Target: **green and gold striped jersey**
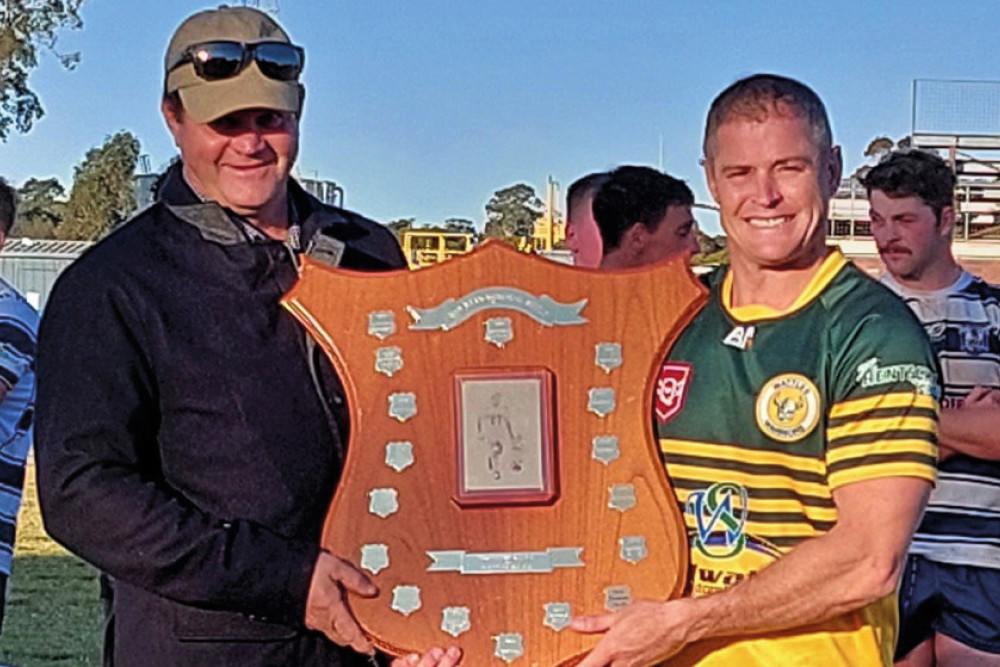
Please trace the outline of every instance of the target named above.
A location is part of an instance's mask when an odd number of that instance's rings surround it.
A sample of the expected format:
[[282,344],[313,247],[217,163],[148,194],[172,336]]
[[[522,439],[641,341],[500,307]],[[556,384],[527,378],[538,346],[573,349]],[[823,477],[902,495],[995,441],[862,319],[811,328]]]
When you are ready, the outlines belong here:
[[[684,515],[691,540],[693,595],[701,595],[725,588],[773,562],[805,539],[826,533],[838,519],[831,492],[844,484],[881,477],[906,475],[934,481],[936,457],[937,375],[935,358],[919,323],[900,300],[833,251],[792,307],[781,312],[758,306],[732,308],[731,276],[721,270],[710,277],[711,297],[671,350],[657,386],[657,428],[664,460]],[[718,642],[709,650],[696,646],[668,664],[852,665],[891,664],[896,619],[894,599],[887,599],[823,625],[780,635]]]

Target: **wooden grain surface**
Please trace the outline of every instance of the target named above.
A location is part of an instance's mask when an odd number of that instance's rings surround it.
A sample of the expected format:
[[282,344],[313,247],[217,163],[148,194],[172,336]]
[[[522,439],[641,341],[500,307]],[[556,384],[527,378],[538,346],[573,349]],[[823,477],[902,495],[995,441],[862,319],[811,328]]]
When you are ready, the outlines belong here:
[[[504,665],[494,654],[496,635],[515,632],[523,636],[525,655],[510,664],[549,666],[567,663],[592,648],[598,638],[543,626],[545,603],[570,601],[573,615],[603,613],[607,586],[629,586],[633,599],[669,599],[682,593],[687,569],[687,543],[683,523],[652,437],[651,408],[656,375],[668,346],[701,305],[706,294],[681,261],[622,272],[598,272],[568,267],[519,253],[499,243],[488,243],[473,253],[421,271],[375,274],[333,270],[309,260],[285,303],[327,351],[344,381],[353,424],[344,474],[326,522],[322,544],[331,551],[358,566],[361,544],[388,544],[390,566],[371,577],[382,593],[373,600],[349,600],[362,627],[387,651],[397,654],[457,643],[464,649],[466,665]],[[454,375],[474,369],[508,372],[546,368],[553,376],[553,440],[556,495],[551,503],[463,507],[456,501],[457,475]],[[448,331],[413,331],[407,307],[428,309],[486,287],[511,288],[566,304],[587,300],[580,313],[588,322],[569,326],[547,326],[520,312],[501,308],[483,309]],[[462,574],[457,572],[428,572],[428,551],[541,552],[553,547],[582,547],[584,567],[560,568],[548,573]],[[471,610],[471,629],[455,639],[441,630],[442,608],[461,605]],[[383,519],[369,513],[369,490],[388,487],[398,490],[399,511]],[[385,464],[385,445],[391,441],[412,441],[416,462],[400,473]],[[407,617],[389,608],[395,586],[418,585],[422,607]],[[602,419],[586,409],[589,388],[614,387],[618,403],[614,411]],[[388,395],[409,391],[416,395],[418,414],[404,423],[388,415]],[[514,338],[502,348],[484,341],[485,321],[491,317],[510,317]],[[622,457],[607,466],[593,459],[591,442],[597,435],[617,435]],[[608,374],[595,364],[595,346],[601,342],[620,342],[624,364]],[[375,372],[375,350],[390,345],[402,350],[403,368],[391,377]],[[383,341],[366,333],[371,311],[392,311],[397,331]],[[627,536],[644,536],[650,556],[635,565],[620,558],[620,539]],[[618,484],[634,484],[637,506],[624,512],[609,507],[609,488]]]

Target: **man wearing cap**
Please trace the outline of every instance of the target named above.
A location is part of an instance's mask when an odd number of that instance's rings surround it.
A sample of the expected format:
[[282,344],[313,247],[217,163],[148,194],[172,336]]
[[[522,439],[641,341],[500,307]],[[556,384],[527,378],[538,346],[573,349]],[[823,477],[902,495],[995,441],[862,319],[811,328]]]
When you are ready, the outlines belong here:
[[304,90],[299,80],[305,54],[269,16],[253,9],[225,7],[192,15],[177,30],[167,50],[162,111],[182,157],[166,174],[155,203],[88,251],[62,275],[50,296],[40,334],[39,411],[46,415],[37,435],[39,491],[46,528],[55,539],[116,579],[113,659],[117,665],[366,665],[371,646],[344,605],[346,591],[372,596],[377,592],[362,573],[318,547],[323,521],[341,470],[348,428],[342,390],[328,362],[278,301],[296,279],[301,253],[354,270],[386,270],[406,266],[395,239],[382,227],[358,215],[319,203],[289,177],[298,149],[298,126]]

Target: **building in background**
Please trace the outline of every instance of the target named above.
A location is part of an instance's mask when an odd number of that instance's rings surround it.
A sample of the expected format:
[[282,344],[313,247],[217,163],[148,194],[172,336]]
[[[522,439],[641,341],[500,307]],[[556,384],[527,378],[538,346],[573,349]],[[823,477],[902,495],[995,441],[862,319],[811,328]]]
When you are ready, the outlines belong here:
[[[951,164],[957,175],[955,198],[957,218],[953,251],[957,260],[970,271],[995,284],[1000,283],[1000,82],[966,81],[915,80],[913,86],[910,144],[912,148],[937,152]],[[870,230],[869,209],[865,189],[853,175],[845,180],[831,202],[827,242],[837,245],[860,266],[872,273],[881,273],[882,267]]]
[[59,274],[77,258],[86,249],[94,243],[90,241],[38,240],[15,238],[7,238],[0,253],[0,275],[24,295],[31,305],[41,312],[53,285]]

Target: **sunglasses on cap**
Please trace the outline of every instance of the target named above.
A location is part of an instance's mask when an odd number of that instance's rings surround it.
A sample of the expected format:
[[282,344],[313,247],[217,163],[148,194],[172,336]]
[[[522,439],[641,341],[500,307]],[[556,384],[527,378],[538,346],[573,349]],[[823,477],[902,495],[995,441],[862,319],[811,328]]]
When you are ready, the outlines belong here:
[[269,78],[280,81],[294,81],[299,77],[304,66],[304,51],[301,47],[284,42],[269,42],[247,43],[220,40],[197,43],[186,48],[179,59],[168,71],[173,71],[185,63],[192,62],[196,75],[207,81],[215,81],[235,77],[252,62],[256,62],[261,73]]

